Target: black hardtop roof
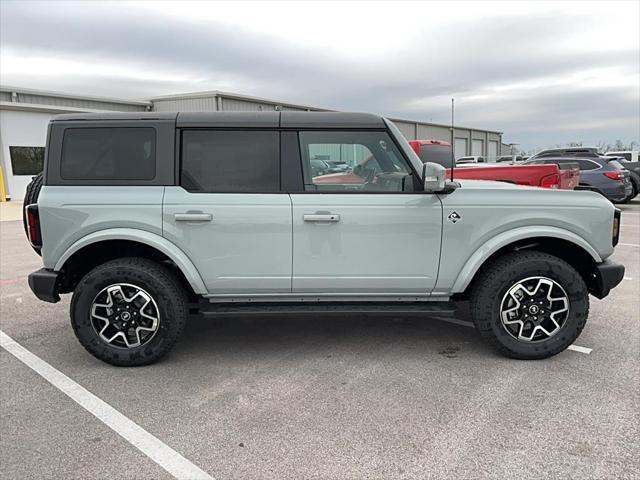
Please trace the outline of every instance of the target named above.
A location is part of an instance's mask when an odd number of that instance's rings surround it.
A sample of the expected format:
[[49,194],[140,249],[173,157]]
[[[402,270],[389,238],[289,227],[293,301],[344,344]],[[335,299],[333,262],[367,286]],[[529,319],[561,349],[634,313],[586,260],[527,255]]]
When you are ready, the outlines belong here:
[[276,112],[253,112],[223,111],[221,112],[138,112],[88,113],[64,114],[53,117],[52,122],[66,121],[103,121],[168,120],[176,120],[176,127],[193,127],[197,128],[216,127],[287,128],[385,128],[385,124],[381,116],[364,113],[336,112],[296,112],[292,111]]

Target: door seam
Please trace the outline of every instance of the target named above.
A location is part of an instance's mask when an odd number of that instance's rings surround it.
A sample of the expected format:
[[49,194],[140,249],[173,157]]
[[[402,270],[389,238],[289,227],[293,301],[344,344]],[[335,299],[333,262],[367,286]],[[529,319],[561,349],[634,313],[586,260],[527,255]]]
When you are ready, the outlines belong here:
[[293,293],[293,279],[294,257],[294,229],[293,206],[293,201],[292,197],[290,193],[288,193],[289,201],[290,199],[291,215],[291,255],[290,260],[291,258],[290,279],[290,293]]

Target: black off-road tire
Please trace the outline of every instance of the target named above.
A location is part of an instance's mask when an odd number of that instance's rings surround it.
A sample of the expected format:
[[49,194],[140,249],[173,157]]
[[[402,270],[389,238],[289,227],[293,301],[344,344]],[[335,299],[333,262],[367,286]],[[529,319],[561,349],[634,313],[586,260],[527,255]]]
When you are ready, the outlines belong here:
[[[118,366],[138,366],[151,364],[163,357],[173,347],[184,328],[189,312],[187,295],[184,287],[173,273],[166,267],[158,263],[144,258],[130,257],[110,261],[95,268],[83,277],[75,289],[70,306],[70,314],[72,326],[77,337],[86,350],[97,358],[107,363]],[[90,318],[92,304],[97,295],[105,288],[114,284],[130,284],[143,289],[151,296],[158,306],[158,328],[151,340],[137,347],[118,347],[108,343],[99,336]]]
[[[31,181],[26,188],[25,195],[23,202],[22,216],[23,220],[23,224],[24,230],[26,235],[28,235],[27,230],[27,220],[25,208],[29,205],[36,204],[43,184],[43,174],[41,173],[36,176]],[[41,255],[40,247],[32,247],[37,254]]]
[[[564,261],[550,254],[534,251],[521,251],[504,255],[482,270],[473,285],[470,301],[471,314],[475,325],[481,336],[504,355],[512,358],[529,360],[548,358],[561,352],[571,345],[580,334],[585,326],[589,311],[588,290],[582,277],[574,268]],[[510,334],[502,323],[500,312],[501,303],[507,291],[519,281],[535,276],[546,277],[554,281],[564,289],[569,299],[569,314],[559,330],[552,337],[536,342],[527,342],[516,338]]]

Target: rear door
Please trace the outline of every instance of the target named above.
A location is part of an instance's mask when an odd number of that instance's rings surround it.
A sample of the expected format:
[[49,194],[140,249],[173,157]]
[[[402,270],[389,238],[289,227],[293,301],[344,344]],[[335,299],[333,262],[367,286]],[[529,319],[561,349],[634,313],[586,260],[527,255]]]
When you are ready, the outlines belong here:
[[[417,175],[386,131],[299,131],[300,149],[290,150],[301,157],[304,181],[303,193],[292,193],[293,209],[293,293],[333,295],[398,296],[411,295],[420,296],[430,293],[435,285],[439,264],[442,222],[442,205],[437,195],[416,191],[414,181]],[[353,169],[350,175],[345,175],[342,183],[322,183],[312,176],[311,159],[320,154],[330,155],[333,159],[346,162]]]
[[275,129],[241,129],[187,128],[180,132],[181,158],[179,186],[166,188],[163,206],[163,234],[188,255],[200,273],[210,294],[226,296],[281,293],[290,293],[291,289],[292,222],[290,196],[280,191],[280,133]]

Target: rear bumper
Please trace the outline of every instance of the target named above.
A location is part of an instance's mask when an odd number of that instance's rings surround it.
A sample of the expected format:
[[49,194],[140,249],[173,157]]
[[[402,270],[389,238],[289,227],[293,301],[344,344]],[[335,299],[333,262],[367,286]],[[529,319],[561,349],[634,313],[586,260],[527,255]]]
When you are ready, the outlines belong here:
[[600,299],[604,298],[609,294],[611,289],[615,288],[623,279],[625,271],[625,267],[623,265],[610,261],[606,261],[596,265],[594,272],[594,280],[591,286],[590,293]]
[[61,273],[46,269],[43,268],[32,273],[28,277],[28,283],[30,288],[37,298],[46,302],[55,303],[60,301],[59,292],[59,288],[62,277]]

